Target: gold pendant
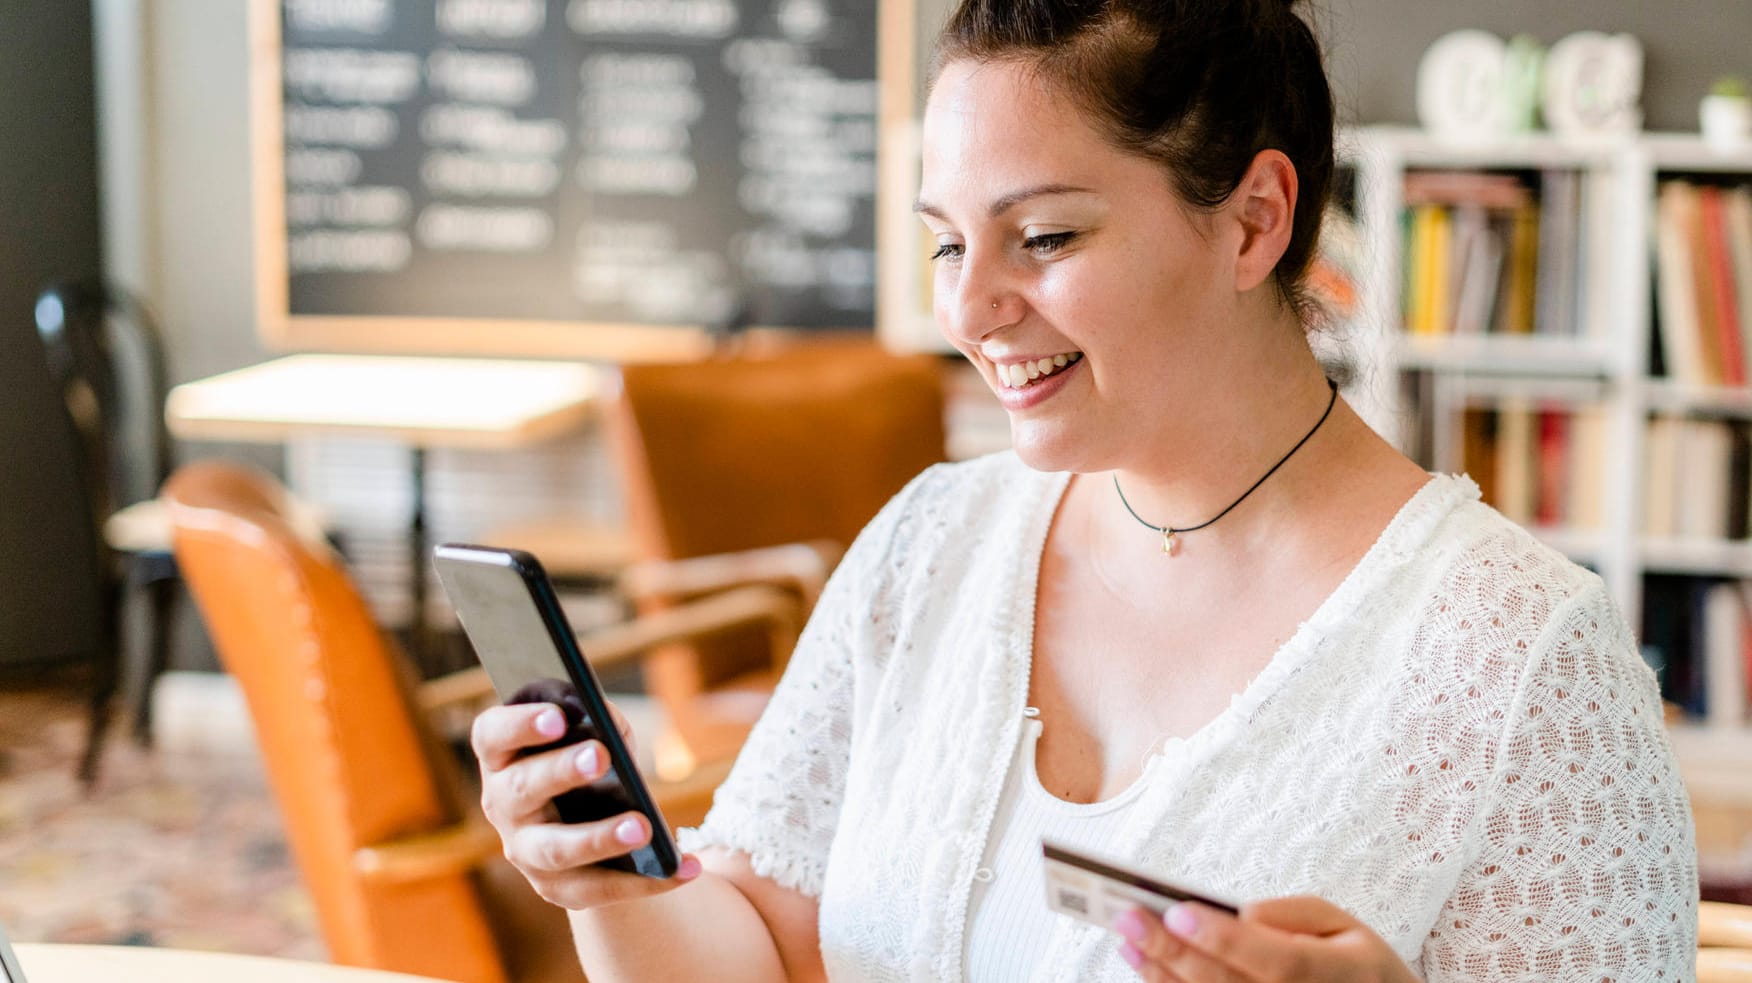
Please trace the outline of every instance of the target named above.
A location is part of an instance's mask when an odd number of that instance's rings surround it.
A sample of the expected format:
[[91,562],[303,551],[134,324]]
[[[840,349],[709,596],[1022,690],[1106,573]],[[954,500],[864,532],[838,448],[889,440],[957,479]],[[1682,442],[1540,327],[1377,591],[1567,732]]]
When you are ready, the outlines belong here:
[[1177,546],[1176,534],[1170,529],[1163,527],[1162,531],[1163,535],[1162,548],[1162,552],[1166,555],[1171,556],[1175,553]]

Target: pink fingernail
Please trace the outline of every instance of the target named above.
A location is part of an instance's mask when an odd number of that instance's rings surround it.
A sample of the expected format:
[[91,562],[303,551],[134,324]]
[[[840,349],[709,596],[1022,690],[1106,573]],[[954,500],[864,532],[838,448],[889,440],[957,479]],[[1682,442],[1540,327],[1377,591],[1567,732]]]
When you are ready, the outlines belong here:
[[638,820],[630,818],[621,822],[615,829],[615,838],[623,844],[632,845],[641,842],[644,834],[642,827]]
[[696,857],[688,856],[679,865],[676,876],[678,880],[687,881],[698,877],[702,872],[702,867],[700,862]]
[[540,713],[535,720],[535,728],[541,735],[549,737],[559,737],[564,731],[564,720],[560,713],[552,708]]
[[1182,937],[1190,937],[1195,934],[1198,926],[1198,919],[1192,908],[1185,904],[1176,904],[1168,909],[1164,917],[1164,923],[1169,930]]
[[599,753],[596,745],[590,744],[578,753],[576,760],[577,770],[586,777],[593,777],[597,772],[599,765]]
[[1143,940],[1146,929],[1144,922],[1137,910],[1133,909],[1124,912],[1115,919],[1112,926],[1115,931],[1130,942],[1138,943]]
[[1129,941],[1120,943],[1119,952],[1122,957],[1132,968],[1137,969],[1141,968],[1142,962],[1142,953]]

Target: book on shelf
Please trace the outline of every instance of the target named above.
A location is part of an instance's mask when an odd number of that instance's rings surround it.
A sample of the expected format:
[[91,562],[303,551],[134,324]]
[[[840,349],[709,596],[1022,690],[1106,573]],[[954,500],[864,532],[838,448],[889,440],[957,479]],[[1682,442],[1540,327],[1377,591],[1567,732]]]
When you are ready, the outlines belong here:
[[1676,513],[1673,524],[1677,535],[1685,539],[1708,540],[1733,538],[1734,532],[1727,528],[1729,475],[1728,470],[1732,444],[1729,425],[1718,421],[1684,420],[1679,429],[1679,447],[1676,473],[1670,477],[1677,486],[1674,498]]
[[1702,720],[1708,716],[1710,690],[1708,613],[1711,591],[1721,583],[1717,578],[1652,574],[1644,577],[1644,601],[1640,638],[1644,658],[1656,672],[1663,701],[1679,708],[1687,719]]
[[1700,338],[1698,303],[1695,292],[1689,229],[1695,205],[1694,192],[1684,182],[1667,182],[1659,189],[1655,220],[1655,252],[1657,312],[1657,326],[1663,370],[1669,378],[1684,384],[1701,386],[1708,384]]
[[[1606,416],[1603,407],[1595,404],[1575,408],[1568,416],[1566,429],[1567,449],[1560,459],[1565,470],[1563,514],[1558,521],[1565,521],[1573,528],[1590,530],[1603,528],[1605,521],[1604,483],[1602,470],[1606,451]],[[1542,468],[1551,465],[1542,461]]]
[[1500,275],[1500,245],[1489,227],[1489,219],[1483,208],[1473,204],[1463,204],[1455,207],[1453,223],[1453,256],[1457,264],[1447,286],[1453,297],[1452,332],[1461,335],[1483,334],[1488,325],[1495,299],[1495,291]]
[[1650,538],[1668,538],[1676,535],[1679,435],[1683,420],[1670,416],[1658,416],[1648,424],[1645,440],[1645,467],[1643,473],[1643,509],[1642,532]]
[[1585,176],[1580,220],[1581,224],[1578,247],[1579,281],[1576,286],[1578,308],[1576,318],[1578,334],[1596,337],[1616,337],[1623,329],[1613,321],[1618,311],[1615,303],[1616,279],[1612,272],[1615,259],[1611,248],[1617,228],[1621,226],[1621,208],[1615,196],[1616,176],[1608,171],[1590,169]]
[[1705,382],[1711,385],[1730,385],[1727,347],[1723,342],[1722,320],[1725,313],[1718,308],[1717,295],[1711,282],[1711,264],[1705,214],[1708,189],[1686,186],[1689,203],[1684,213],[1686,224],[1684,231],[1689,252],[1689,267],[1692,277],[1692,288],[1696,309],[1698,347],[1702,357]]
[[1743,186],[1729,189],[1723,196],[1723,224],[1728,256],[1733,275],[1733,290],[1740,329],[1741,350],[1746,360],[1746,378],[1752,381],[1752,188]]
[[1602,487],[1605,419],[1600,407],[1541,405],[1531,400],[1510,398],[1490,408],[1468,407],[1461,414],[1459,439],[1462,467],[1479,486],[1484,500],[1507,517],[1524,525],[1553,529],[1596,530],[1603,527],[1604,512]]
[[1573,514],[1569,512],[1570,502],[1568,487],[1572,480],[1567,458],[1573,447],[1571,435],[1571,413],[1548,409],[1538,413],[1536,465],[1534,480],[1536,492],[1532,505],[1534,521],[1540,526],[1553,527],[1568,524],[1576,525]]
[[1741,583],[1723,582],[1704,586],[1700,647],[1703,663],[1704,697],[1704,715],[1710,726],[1731,731],[1746,724],[1747,684],[1747,662],[1752,653],[1748,648],[1748,623],[1745,594]]
[[1537,285],[1539,230],[1539,212],[1532,202],[1524,202],[1513,211],[1509,219],[1508,250],[1503,281],[1498,301],[1497,331],[1509,334],[1532,334],[1535,328],[1535,304]]
[[1663,700],[1679,708],[1687,718],[1707,723],[1712,728],[1738,730],[1749,724],[1748,707],[1752,705],[1752,588],[1746,582],[1715,577],[1653,574],[1645,577],[1643,617],[1640,634],[1643,657],[1657,673]]
[[1608,255],[1595,243],[1600,229],[1611,223],[1609,175],[1556,167],[1527,176],[1508,173],[1455,171],[1411,171],[1405,175],[1401,225],[1404,236],[1403,320],[1409,334],[1424,336],[1495,334],[1581,335],[1595,332],[1608,306],[1604,296],[1609,284],[1600,272]]
[[1707,295],[1710,317],[1722,365],[1722,380],[1727,386],[1745,386],[1747,377],[1742,340],[1742,324],[1736,292],[1735,277],[1725,227],[1726,220],[1722,192],[1718,187],[1706,186],[1699,189],[1699,214],[1701,238],[1699,248],[1701,276],[1700,294]]
[[1483,501],[1493,505],[1499,498],[1497,490],[1496,415],[1491,409],[1469,406],[1461,411],[1461,469],[1470,476],[1479,488]]
[[1663,374],[1686,387],[1745,386],[1752,377],[1752,259],[1752,193],[1745,187],[1726,188],[1670,179],[1659,186],[1655,216],[1655,332]]
[[1654,539],[1675,538],[1703,541],[1744,540],[1750,533],[1748,518],[1752,511],[1748,472],[1752,457],[1746,423],[1737,421],[1694,419],[1662,414],[1649,421],[1645,443],[1645,456],[1642,534]]
[[1493,504],[1504,516],[1521,525],[1533,525],[1535,515],[1540,511],[1538,470],[1541,462],[1535,438],[1536,414],[1530,403],[1522,399],[1504,399],[1497,409],[1496,469],[1496,500]]
[[1576,335],[1576,295],[1579,279],[1581,173],[1565,169],[1551,169],[1541,173],[1538,225],[1539,233],[1534,332],[1546,336]]
[[1752,536],[1752,431],[1744,424],[1728,426],[1727,491],[1725,536],[1735,539]]

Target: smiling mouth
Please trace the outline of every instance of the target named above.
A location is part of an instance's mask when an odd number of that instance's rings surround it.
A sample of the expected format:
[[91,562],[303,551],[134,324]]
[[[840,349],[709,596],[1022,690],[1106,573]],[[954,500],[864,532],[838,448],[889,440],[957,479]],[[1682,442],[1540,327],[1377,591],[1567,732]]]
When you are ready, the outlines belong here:
[[1017,363],[993,365],[996,377],[1000,384],[1007,389],[1023,389],[1064,369],[1080,360],[1082,352],[1070,352],[1049,357]]

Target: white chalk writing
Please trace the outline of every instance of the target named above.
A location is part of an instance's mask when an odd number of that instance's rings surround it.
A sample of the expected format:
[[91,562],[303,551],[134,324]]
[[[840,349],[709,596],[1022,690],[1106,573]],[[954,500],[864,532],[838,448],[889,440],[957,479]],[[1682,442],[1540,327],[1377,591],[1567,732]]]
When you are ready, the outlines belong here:
[[436,23],[439,30],[449,36],[505,40],[528,38],[538,33],[546,23],[546,0],[439,0],[435,9]]
[[416,223],[416,234],[422,246],[434,250],[460,250],[505,253],[539,252],[552,240],[553,220],[546,212],[536,208],[518,207],[499,208],[433,204],[423,209]]

